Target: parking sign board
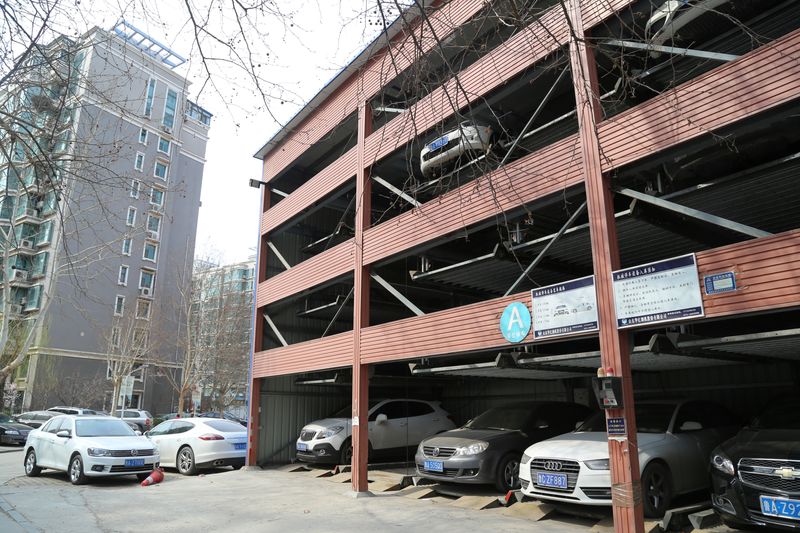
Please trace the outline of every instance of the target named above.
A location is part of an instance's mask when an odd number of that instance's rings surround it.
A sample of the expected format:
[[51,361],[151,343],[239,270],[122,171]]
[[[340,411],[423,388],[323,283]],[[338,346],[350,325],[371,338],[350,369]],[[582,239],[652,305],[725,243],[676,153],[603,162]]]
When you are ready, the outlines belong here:
[[593,275],[578,279],[535,289],[531,291],[533,318],[534,339],[540,339],[598,330],[598,321],[596,295]]

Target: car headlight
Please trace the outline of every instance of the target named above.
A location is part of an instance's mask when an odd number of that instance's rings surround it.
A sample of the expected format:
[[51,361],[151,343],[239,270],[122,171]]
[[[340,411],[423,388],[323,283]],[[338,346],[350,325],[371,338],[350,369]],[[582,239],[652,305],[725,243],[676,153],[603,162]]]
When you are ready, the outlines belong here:
[[321,439],[328,438],[341,432],[344,428],[344,426],[332,426],[334,427],[327,428],[321,431],[316,437]]
[[521,464],[526,464],[531,461],[532,457],[527,455],[528,454],[523,454],[521,458]]
[[595,460],[584,461],[584,464],[591,470],[610,470],[609,463],[609,459],[599,459]]
[[94,456],[111,457],[112,455],[111,451],[106,449],[98,448],[88,448],[87,452],[89,456]]
[[11,429],[8,429],[3,432],[7,435],[19,435],[19,431]]
[[488,449],[489,445],[487,442],[477,441],[473,443],[466,446],[461,446],[456,449],[454,455],[476,455],[481,453]]
[[421,441],[417,449],[417,454],[423,454],[423,444]]
[[712,460],[712,464],[714,468],[731,476],[735,475],[735,470],[734,466],[732,462],[726,455],[721,452],[718,452],[713,455]]

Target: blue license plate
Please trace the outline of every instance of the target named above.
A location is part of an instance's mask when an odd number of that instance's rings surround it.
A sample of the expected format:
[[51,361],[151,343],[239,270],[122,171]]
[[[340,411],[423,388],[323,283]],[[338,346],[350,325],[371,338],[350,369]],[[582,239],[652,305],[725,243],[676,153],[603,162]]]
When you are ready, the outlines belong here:
[[139,467],[144,466],[146,460],[142,459],[126,459],[125,462],[125,466],[128,467]]
[[443,136],[443,137],[437,139],[428,145],[428,149],[432,152],[437,150],[446,145],[448,141],[448,137],[447,136]]
[[424,466],[425,470],[435,472],[443,472],[444,470],[442,461],[424,460]]
[[306,451],[308,450],[308,446],[304,443],[297,443],[296,445],[296,449],[299,451]]
[[563,489],[568,489],[568,482],[566,474],[556,474],[537,472],[537,479],[536,484],[540,486]]
[[766,515],[796,520],[800,520],[800,500],[794,500],[778,497],[764,496],[760,496],[760,500],[761,512]]
[[247,445],[246,443],[234,443],[234,449],[237,450],[245,450]]

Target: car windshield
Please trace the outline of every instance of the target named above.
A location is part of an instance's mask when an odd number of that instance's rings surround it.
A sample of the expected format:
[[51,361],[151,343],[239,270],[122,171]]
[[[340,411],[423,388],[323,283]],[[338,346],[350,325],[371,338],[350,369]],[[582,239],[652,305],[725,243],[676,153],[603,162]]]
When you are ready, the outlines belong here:
[[791,398],[780,401],[773,401],[767,407],[749,426],[753,429],[769,429],[800,430],[800,399],[796,398]]
[[4,414],[0,414],[0,423],[4,423],[13,422],[15,421],[9,416]]
[[[637,433],[666,433],[675,410],[676,406],[673,404],[642,404],[637,406],[635,412],[637,428]],[[604,412],[598,412],[585,421],[577,430],[579,432],[606,432],[606,418]]]
[[500,429],[521,430],[526,426],[531,417],[532,409],[530,406],[510,406],[490,409],[481,414],[464,426],[471,429]]
[[127,423],[117,419],[108,418],[110,419],[76,419],[76,435],[82,437],[128,436],[135,436],[135,433]]
[[[352,413],[352,405],[347,405],[332,415],[331,414],[331,418],[350,418]],[[381,402],[380,401],[369,401],[369,411]]]

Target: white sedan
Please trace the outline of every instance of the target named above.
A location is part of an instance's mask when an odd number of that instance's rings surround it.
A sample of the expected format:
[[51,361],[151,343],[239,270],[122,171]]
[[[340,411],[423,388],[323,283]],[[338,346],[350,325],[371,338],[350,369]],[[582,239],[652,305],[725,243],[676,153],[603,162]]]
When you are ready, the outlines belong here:
[[68,472],[70,481],[77,485],[85,483],[89,477],[112,476],[135,474],[141,481],[159,465],[159,454],[145,437],[137,435],[124,421],[108,417],[63,415],[54,417],[41,427],[30,432],[26,441],[24,465],[26,475],[30,477],[38,476],[44,468]]
[[206,418],[177,418],[163,422],[145,434],[160,452],[162,466],[175,467],[182,475],[195,475],[199,469],[226,466],[232,466],[235,470],[244,466],[247,444],[247,429],[238,423],[220,419]]
[[[668,510],[673,496],[710,488],[709,457],[712,450],[737,431],[739,420],[723,407],[707,401],[659,401],[637,403],[635,411],[644,509],[647,517],[660,517]],[[573,432],[534,444],[525,450],[520,467],[520,478],[523,493],[538,499],[590,505],[611,505],[612,497],[605,415],[598,413]]]

